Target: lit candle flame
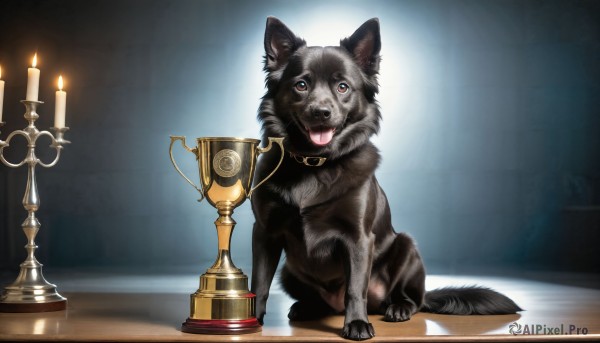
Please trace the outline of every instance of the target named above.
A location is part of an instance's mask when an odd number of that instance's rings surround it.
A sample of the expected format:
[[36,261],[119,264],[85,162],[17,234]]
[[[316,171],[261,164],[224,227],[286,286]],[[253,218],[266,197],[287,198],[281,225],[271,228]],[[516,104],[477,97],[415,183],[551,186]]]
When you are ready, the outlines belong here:
[[34,55],[32,62],[32,67],[35,68],[37,64],[37,53],[35,54]]
[[2,69],[0,65],[0,80],[2,75]]
[[58,81],[58,87],[60,91],[62,91],[63,85],[63,80],[62,75],[60,75]]

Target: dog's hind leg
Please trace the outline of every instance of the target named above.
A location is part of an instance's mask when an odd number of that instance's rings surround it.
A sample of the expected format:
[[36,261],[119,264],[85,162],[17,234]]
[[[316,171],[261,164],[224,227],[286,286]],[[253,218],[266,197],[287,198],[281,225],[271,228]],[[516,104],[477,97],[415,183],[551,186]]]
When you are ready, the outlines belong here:
[[326,303],[318,292],[311,286],[303,282],[290,272],[286,266],[283,266],[281,273],[281,284],[284,290],[293,298],[297,300],[291,307],[288,314],[288,318],[293,321],[303,321],[319,319],[336,313],[336,311]]
[[396,278],[389,299],[389,303],[384,311],[384,321],[392,322],[407,321],[420,309],[424,301],[425,289],[425,270],[422,261],[414,244],[411,238],[401,233],[397,235],[393,244],[390,248],[389,261],[393,261],[388,266],[389,269],[396,265],[396,271],[390,271],[390,275]]

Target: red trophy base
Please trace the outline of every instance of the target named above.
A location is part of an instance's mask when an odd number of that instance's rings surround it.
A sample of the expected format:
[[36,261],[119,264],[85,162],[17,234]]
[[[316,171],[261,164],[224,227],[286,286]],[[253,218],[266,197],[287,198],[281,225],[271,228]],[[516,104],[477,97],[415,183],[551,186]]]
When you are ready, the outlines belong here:
[[182,331],[187,333],[202,334],[214,334],[218,335],[225,334],[242,334],[253,333],[261,331],[261,327],[257,319],[253,318],[241,320],[201,320],[188,318],[185,323],[182,324]]
[[16,303],[4,302],[0,303],[0,312],[17,313],[29,313],[44,312],[61,311],[66,309],[67,300],[58,301],[43,303]]

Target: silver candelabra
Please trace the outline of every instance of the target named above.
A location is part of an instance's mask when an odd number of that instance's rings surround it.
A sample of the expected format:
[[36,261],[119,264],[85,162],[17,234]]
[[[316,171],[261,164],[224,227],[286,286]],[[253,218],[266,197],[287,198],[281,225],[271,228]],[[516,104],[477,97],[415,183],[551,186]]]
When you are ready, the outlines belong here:
[[[29,124],[24,130],[16,130],[9,134],[5,142],[0,139],[0,160],[8,167],[17,168],[27,164],[28,174],[27,183],[22,203],[28,214],[22,225],[23,230],[28,241],[25,247],[27,251],[27,257],[24,262],[20,264],[20,272],[16,280],[10,285],[5,287],[4,291],[0,298],[0,312],[41,312],[62,310],[66,308],[66,299],[57,292],[56,285],[47,282],[42,274],[42,264],[35,258],[35,251],[38,247],[34,241],[41,225],[35,214],[41,204],[36,184],[35,168],[38,164],[46,168],[50,168],[58,162],[63,145],[70,143],[63,137],[68,128],[52,128],[56,135],[46,131],[40,131],[35,127],[35,122],[39,117],[36,111],[38,106],[44,103],[39,101],[21,100],[26,109],[24,116]],[[16,135],[22,135],[27,141],[27,156],[18,163],[14,164],[6,160],[3,153],[5,148],[9,146],[11,139]],[[50,163],[46,164],[36,157],[35,151],[37,139],[42,136],[49,136],[53,142],[49,145],[56,150],[56,158]],[[5,124],[1,121],[0,128]]]

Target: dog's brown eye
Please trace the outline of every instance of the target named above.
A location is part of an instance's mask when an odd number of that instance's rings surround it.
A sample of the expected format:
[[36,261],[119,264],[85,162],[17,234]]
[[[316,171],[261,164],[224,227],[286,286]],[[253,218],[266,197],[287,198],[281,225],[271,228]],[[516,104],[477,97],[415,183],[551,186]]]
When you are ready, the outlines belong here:
[[296,90],[301,91],[306,91],[308,87],[307,88],[307,83],[304,81],[298,81],[295,85]]
[[349,85],[343,82],[338,85],[337,90],[338,92],[343,94],[347,92],[349,89]]

